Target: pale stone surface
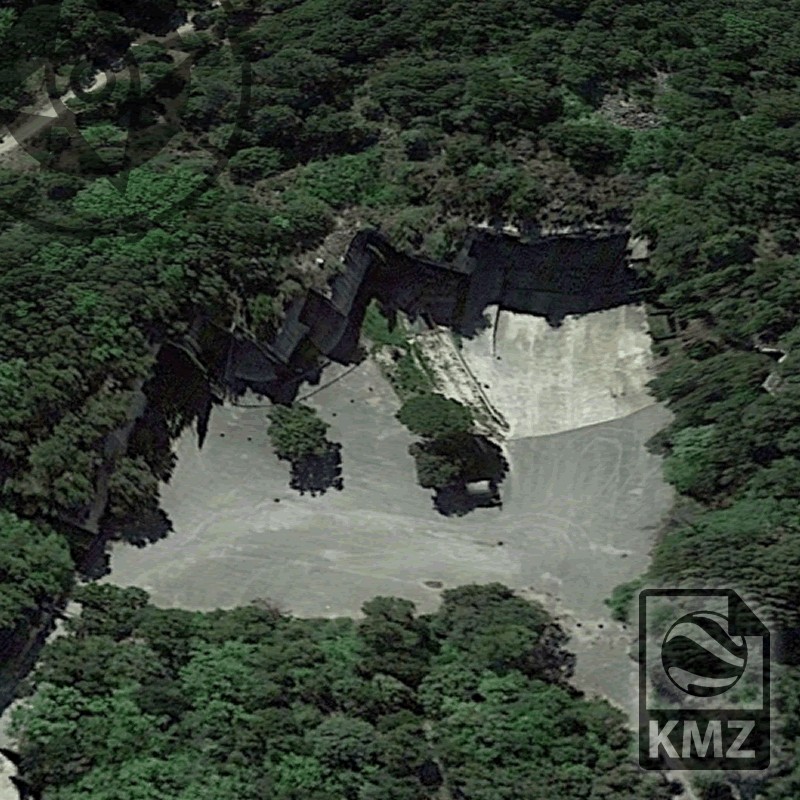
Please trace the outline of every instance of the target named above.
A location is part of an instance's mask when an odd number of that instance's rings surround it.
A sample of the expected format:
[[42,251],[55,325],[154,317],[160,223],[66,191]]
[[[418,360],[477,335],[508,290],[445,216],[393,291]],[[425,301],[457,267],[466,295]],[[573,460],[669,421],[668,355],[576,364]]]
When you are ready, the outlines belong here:
[[20,795],[16,788],[9,778],[13,775],[16,775],[16,768],[9,762],[0,755],[0,800],[20,800]]
[[[644,309],[637,306],[627,306],[578,317],[568,317],[560,328],[552,329],[543,318],[509,312],[499,313],[496,332],[491,325],[474,339],[462,341],[464,358],[494,407],[509,424],[508,438],[513,439],[555,433],[620,418],[653,404],[654,400],[645,387],[653,376],[650,343]],[[496,308],[487,308],[485,316],[494,325]]]
[[19,800],[19,793],[10,779],[17,774],[15,766],[0,754],[0,800]]
[[[17,767],[0,753],[0,800],[20,800],[19,792],[9,778],[17,775]],[[8,731],[12,710],[18,704],[12,703],[0,716],[0,747],[7,748],[13,748],[14,744],[9,735]]]
[[436,328],[415,336],[415,342],[429,372],[433,374],[435,382],[435,390],[442,395],[456,400],[469,407],[473,410],[476,431],[496,441],[503,441],[508,433],[508,426],[504,418],[500,415],[484,387],[480,384],[449,330],[444,328]]
[[[112,583],[144,587],[158,605],[203,609],[234,606],[258,598],[270,598],[300,616],[355,615],[364,601],[378,594],[406,597],[424,611],[437,607],[439,592],[425,583],[440,581],[445,589],[469,582],[499,581],[545,599],[573,634],[572,648],[578,653],[578,685],[622,701],[630,696],[631,664],[619,637],[628,635],[610,622],[603,601],[617,584],[637,577],[645,570],[657,527],[671,505],[672,493],[662,480],[659,459],[646,451],[644,443],[668,421],[669,414],[644,394],[640,382],[647,372],[634,312],[601,317],[597,333],[568,320],[561,331],[536,331],[537,368],[520,377],[520,403],[503,409],[514,421],[516,432],[506,444],[512,472],[502,488],[503,509],[481,509],[461,518],[443,518],[432,507],[429,492],[416,486],[413,461],[406,451],[413,438],[394,419],[398,402],[374,363],[366,362],[308,399],[331,425],[331,438],[342,442],[344,489],[319,497],[301,496],[288,487],[288,467],[271,453],[266,436],[265,408],[227,407],[214,411],[205,448],[198,450],[193,432],[186,432],[177,444],[179,461],[172,482],[162,489],[163,506],[175,523],[175,532],[162,542],[142,549],[117,544],[112,552]],[[612,373],[622,381],[621,369],[608,363],[632,365],[626,397],[615,403],[596,401]],[[581,394],[582,402],[551,402],[532,377],[562,393],[564,381]],[[640,407],[620,419],[571,430],[563,426]],[[528,339],[511,326],[498,340],[512,363],[511,345]],[[615,354],[594,370],[590,360],[603,354],[598,338]],[[562,432],[526,437],[526,427],[538,431],[561,426]],[[558,369],[563,383],[550,379],[552,370]],[[496,374],[488,381],[490,388],[504,378]],[[558,366],[558,359],[573,360],[572,366]],[[327,370],[326,382],[337,376],[336,370]]]
[[[354,408],[343,443],[345,490],[315,498],[300,496],[287,487],[288,468],[269,453],[262,410],[226,408],[215,412],[205,448],[199,452],[192,436],[178,443],[179,465],[171,485],[163,488],[163,503],[175,523],[176,532],[161,543],[142,549],[119,545],[114,548],[111,581],[145,587],[159,604],[207,609],[230,606],[267,596],[302,615],[355,613],[363,601],[376,594],[395,593],[413,600],[426,610],[436,606],[436,597],[422,583],[441,579],[449,587],[472,581],[498,580],[519,587],[532,585],[568,598],[569,607],[580,613],[603,614],[602,600],[618,582],[637,576],[645,566],[652,533],[645,530],[669,508],[669,493],[660,481],[658,459],[648,454],[642,444],[667,418],[657,405],[620,421],[566,433],[510,443],[511,474],[503,487],[504,508],[479,510],[463,518],[444,518],[432,509],[428,492],[415,485],[413,462],[405,450],[412,438],[376,403]],[[378,376],[366,370],[350,376],[377,382]],[[334,422],[348,412],[341,405],[336,420],[323,411],[324,418]]]

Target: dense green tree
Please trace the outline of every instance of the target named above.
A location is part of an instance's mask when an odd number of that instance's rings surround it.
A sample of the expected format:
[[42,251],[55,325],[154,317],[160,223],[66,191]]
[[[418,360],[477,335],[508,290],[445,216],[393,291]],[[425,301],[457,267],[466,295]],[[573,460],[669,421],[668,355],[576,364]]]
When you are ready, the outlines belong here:
[[146,686],[164,685],[166,673],[163,664],[149,647],[141,642],[129,647],[127,642],[118,643],[109,635],[84,635],[80,637],[58,637],[37,668],[37,681],[41,683],[73,687],[86,697],[99,697],[140,683]]
[[14,631],[27,619],[32,618],[44,603],[64,595],[72,584],[74,567],[66,541],[47,525],[21,519],[10,511],[0,511],[0,632]]
[[421,58],[417,56],[411,56],[392,64],[371,82],[370,95],[377,100],[383,108],[403,125],[419,118],[434,117],[459,105],[462,94],[463,66],[446,60]]
[[569,120],[554,126],[551,135],[553,146],[563,153],[578,170],[591,174],[608,171],[621,164],[627,153],[631,137],[629,131],[598,120]]
[[459,464],[446,456],[428,452],[421,444],[411,445],[410,452],[415,459],[417,474],[417,478],[419,485],[425,488],[439,489],[452,484],[461,477],[462,471]]
[[665,789],[655,777],[642,778],[630,762],[627,737],[608,727],[613,714],[604,703],[578,703],[566,689],[526,678],[516,672],[503,677],[487,674],[480,680],[476,693],[470,700],[448,704],[435,723],[436,748],[440,754],[451,788],[467,796],[489,800],[512,799],[523,795],[532,798],[559,798],[623,796],[646,799],[665,796]]
[[134,630],[140,611],[146,607],[149,597],[144,590],[134,587],[122,589],[106,584],[90,583],[77,588],[72,597],[82,606],[82,613],[77,619],[68,623],[71,630],[79,637],[96,635],[109,636],[116,641],[129,637]]
[[690,526],[683,526],[668,535],[656,551],[650,574],[653,580],[708,581],[724,580],[759,599],[764,609],[773,616],[780,627],[793,627],[796,616],[799,588],[794,576],[800,553],[797,543],[797,501],[755,498],[743,498],[726,508],[705,513],[693,521]]
[[451,663],[464,657],[474,670],[490,669],[498,674],[516,671],[534,677],[556,680],[562,675],[569,675],[572,662],[560,649],[566,638],[551,623],[550,618],[541,607],[518,598],[506,587],[498,583],[479,586],[474,585],[443,591],[442,605],[432,626],[434,633],[445,641],[448,652],[447,660]]
[[329,425],[319,418],[315,410],[302,404],[295,404],[290,406],[274,406],[268,413],[269,421],[268,434],[278,457],[289,460],[296,460],[306,456],[320,454],[326,450],[328,446],[326,435]]
[[471,67],[466,86],[466,96],[457,113],[459,120],[469,128],[488,137],[518,135],[520,129],[534,131],[558,117],[561,109],[561,99],[557,91],[542,80],[530,78],[516,68],[508,57],[478,59]]
[[282,152],[274,148],[264,147],[253,147],[240,150],[229,162],[228,166],[232,177],[238,182],[245,183],[252,183],[275,174],[279,172],[284,158]]
[[180,672],[180,680],[185,691],[193,700],[196,708],[201,708],[215,701],[237,705],[244,705],[256,688],[257,677],[252,666],[257,650],[256,646],[239,642],[225,642],[224,644],[195,651],[191,660]]
[[427,393],[412,397],[405,401],[397,415],[399,421],[415,434],[428,438],[435,438],[469,431],[474,423],[471,411],[459,402],[436,393]]
[[121,765],[134,758],[155,753],[164,748],[165,740],[159,728],[160,720],[143,714],[134,701],[130,689],[118,690],[99,697],[85,696],[77,688],[45,684],[28,705],[22,706],[12,719],[12,731],[20,732],[24,743],[26,763],[31,780],[36,785],[56,786],[68,784],[89,769],[93,760],[108,767]]
[[714,437],[714,427],[710,425],[697,428],[682,428],[673,436],[671,453],[664,463],[664,475],[680,492],[698,495],[705,495],[703,483],[709,479],[711,463],[710,459],[714,453],[711,447]]
[[394,677],[411,686],[416,686],[424,675],[433,647],[426,624],[414,617],[414,606],[411,602],[394,598],[379,597],[365,603],[362,609],[366,617],[358,626],[359,639],[363,647],[360,667],[366,674],[371,675],[382,672]]
[[158,487],[158,480],[150,466],[142,456],[132,458],[119,458],[109,480],[107,513],[112,517],[118,519],[129,519],[144,512],[148,507],[157,507]]
[[[256,800],[266,796],[288,800],[386,800],[434,800],[447,784],[448,790],[487,798],[514,797],[513,785],[532,797],[625,797],[665,800],[670,794],[637,771],[629,755],[630,737],[619,714],[602,703],[586,701],[556,683],[532,679],[474,646],[474,639],[503,639],[513,625],[535,634],[551,623],[543,610],[520,599],[504,587],[496,584],[448,590],[442,610],[419,618],[412,603],[395,598],[377,598],[364,605],[364,620],[308,620],[268,615],[256,607],[203,614],[155,609],[132,592],[105,585],[84,593],[82,614],[67,633],[47,647],[41,668],[33,675],[31,695],[15,714],[13,725],[25,777],[46,796],[71,800],[174,799]],[[254,628],[259,613],[268,627]]]

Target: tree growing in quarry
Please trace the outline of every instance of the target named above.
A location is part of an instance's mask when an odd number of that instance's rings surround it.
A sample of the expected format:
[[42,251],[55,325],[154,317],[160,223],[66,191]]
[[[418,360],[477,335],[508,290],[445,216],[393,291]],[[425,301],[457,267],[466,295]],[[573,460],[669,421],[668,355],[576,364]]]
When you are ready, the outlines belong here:
[[329,425],[320,419],[314,409],[302,404],[294,404],[290,406],[274,406],[268,413],[269,422],[268,435],[275,451],[279,458],[294,461],[310,456],[321,455],[328,449],[329,445],[326,435]]
[[459,402],[436,393],[427,393],[410,398],[403,405],[397,415],[398,420],[414,434],[430,439],[434,439],[460,433],[470,432],[474,422],[471,410]]
[[12,631],[39,608],[42,602],[60,595],[67,591],[72,583],[73,564],[66,540],[45,524],[35,523],[20,518],[12,512],[0,511],[0,580],[4,589],[0,593],[0,642],[4,631]]
[[461,472],[461,465],[446,456],[430,452],[423,443],[415,443],[409,447],[410,454],[415,458],[418,482],[423,488],[440,489],[452,484],[459,479]]

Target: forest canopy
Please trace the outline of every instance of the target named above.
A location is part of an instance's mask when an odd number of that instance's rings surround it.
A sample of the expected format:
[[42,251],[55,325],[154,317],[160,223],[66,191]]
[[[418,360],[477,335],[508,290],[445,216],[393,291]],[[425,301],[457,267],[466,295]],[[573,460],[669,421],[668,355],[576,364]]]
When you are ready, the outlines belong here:
[[206,614],[152,607],[141,590],[94,586],[76,592],[83,613],[69,622],[70,633],[49,645],[33,678],[34,694],[14,716],[24,772],[34,787],[48,786],[46,797],[62,800],[127,800],[131,798],[207,800],[335,800],[434,800],[446,784],[452,794],[483,800],[511,800],[520,796],[545,800],[622,797],[638,800],[666,800],[670,795],[662,778],[642,772],[634,765],[623,715],[602,701],[587,701],[564,683],[572,662],[561,649],[563,637],[542,608],[518,598],[499,583],[445,590],[440,611],[419,617],[409,601],[380,596],[363,604],[364,619],[302,620],[284,616],[265,604]]
[[[54,128],[39,169],[4,161],[0,174],[0,467],[3,535],[37,577],[23,592],[6,579],[0,587],[3,626],[26,621],[32,601],[66,588],[67,548],[57,522],[85,519],[106,464],[105,444],[130,410],[133,386],[152,376],[154,344],[182,338],[199,318],[258,337],[275,330],[288,301],[320,278],[302,259],[335,234],[347,238],[361,226],[380,227],[399,247],[447,259],[469,225],[483,221],[546,225],[621,224],[650,239],[652,257],[643,269],[649,305],[670,311],[679,336],[657,346],[661,358],[653,392],[674,411],[674,422],[653,443],[666,455],[666,475],[685,496],[685,505],[654,554],[651,577],[679,581],[721,575],[738,588],[762,590],[783,626],[797,627],[797,503],[800,498],[800,230],[800,0],[495,0],[434,3],[423,0],[247,0],[231,13],[208,2],[65,2],[56,15],[49,4],[15,0],[0,10],[0,119],[7,123],[42,94],[41,61],[49,61],[55,92],[66,91],[70,75],[108,67],[145,35],[138,66],[143,100],[142,134],[169,93],[179,98],[173,136],[130,172],[121,195],[89,159],[62,170],[66,131]],[[75,105],[78,126],[95,149],[117,164],[130,83],[121,77],[112,94],[85,94]],[[109,507],[149,507],[171,464],[145,447],[117,457]],[[287,797],[321,785],[332,734],[324,731],[270,775]],[[133,699],[122,685],[89,702],[61,686],[63,708],[110,704],[139,736],[158,729],[165,701]],[[159,782],[166,796],[175,796],[172,769],[145,753],[127,765],[130,786]],[[196,34],[166,45],[157,41],[192,12]],[[769,788],[769,799],[796,797],[798,779],[791,775]],[[212,793],[239,792],[235,777],[226,774]],[[193,65],[189,86],[181,85],[179,65],[190,55]],[[249,103],[241,103],[242,64],[250,69]],[[459,730],[472,731],[470,709],[460,708]],[[218,175],[211,166],[220,151],[231,159]],[[342,739],[359,742],[364,729],[357,722]],[[106,788],[108,775],[74,775]],[[433,481],[445,480],[440,463],[428,464]],[[297,787],[287,774],[306,776]]]

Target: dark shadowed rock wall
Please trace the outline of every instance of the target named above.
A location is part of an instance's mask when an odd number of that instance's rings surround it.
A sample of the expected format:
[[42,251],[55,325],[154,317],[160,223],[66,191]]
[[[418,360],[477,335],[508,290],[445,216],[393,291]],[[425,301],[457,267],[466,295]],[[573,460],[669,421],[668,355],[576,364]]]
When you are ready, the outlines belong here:
[[630,303],[638,289],[637,275],[627,264],[628,235],[623,233],[595,236],[573,234],[544,237],[529,243],[509,237],[480,232],[470,237],[464,250],[463,260],[470,272],[470,286],[462,325],[468,326],[472,320],[480,316],[487,305],[497,305],[506,310],[546,317],[551,324],[559,325],[567,315],[588,313]]
[[489,305],[546,317],[551,324],[558,325],[566,315],[587,313],[629,303],[635,298],[638,288],[636,273],[627,265],[627,233],[589,233],[546,236],[527,242],[483,231],[473,231],[454,264],[438,263],[395,251],[386,238],[372,230],[357,233],[345,257],[345,270],[331,281],[327,294],[312,290],[289,307],[282,327],[271,342],[256,342],[235,335],[224,370],[224,381],[235,394],[250,388],[279,402],[291,401],[301,382],[318,380],[321,361],[330,360],[349,365],[359,359],[358,339],[366,308],[374,298],[389,315],[396,311],[459,331],[469,337],[481,327],[484,309]]

